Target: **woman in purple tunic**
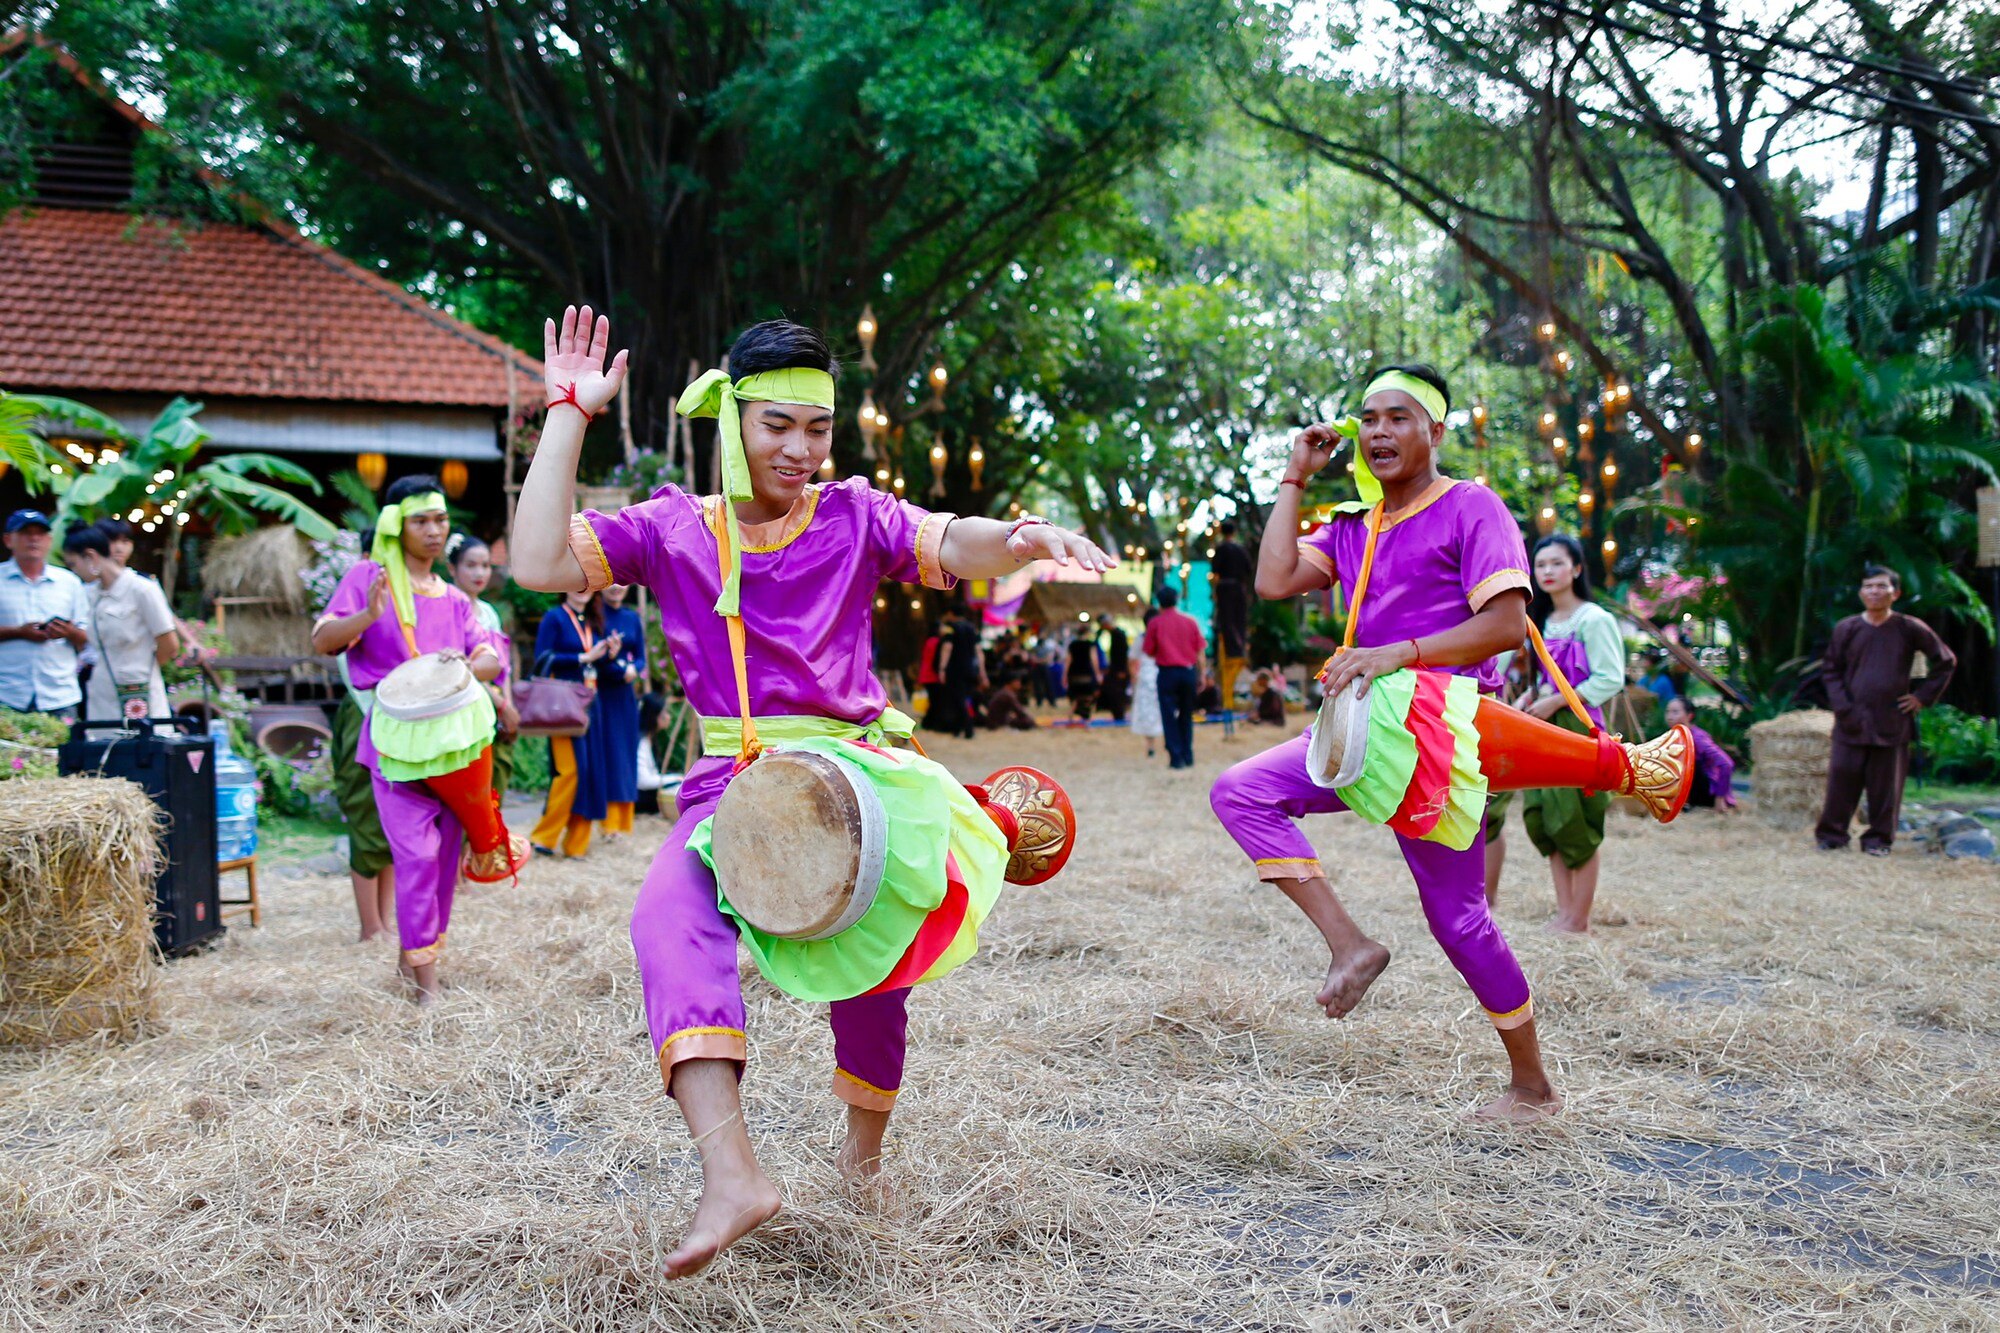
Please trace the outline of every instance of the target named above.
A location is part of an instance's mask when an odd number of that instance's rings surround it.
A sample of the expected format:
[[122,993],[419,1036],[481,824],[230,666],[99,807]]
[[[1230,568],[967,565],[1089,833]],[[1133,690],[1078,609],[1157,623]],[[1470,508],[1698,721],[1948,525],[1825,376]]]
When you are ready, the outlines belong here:
[[[685,1240],[666,1260],[670,1277],[690,1275],[779,1210],[779,1195],[756,1161],[742,1118],[738,1083],[748,1056],[734,927],[718,905],[714,875],[687,843],[735,772],[735,748],[716,743],[738,727],[739,702],[729,617],[741,616],[748,710],[757,720],[818,723],[879,741],[909,724],[891,711],[872,669],[871,617],[876,586],[884,578],[945,589],[958,577],[997,577],[1044,557],[1102,572],[1115,562],[1087,540],[1031,517],[1013,523],[930,513],[855,479],[825,486],[812,483],[830,449],[836,363],[818,333],[777,320],[747,330],[729,351],[732,380],[711,371],[681,402],[722,414],[725,497],[697,497],[670,485],[614,516],[573,512],[574,476],[585,425],[620,389],[627,364],[624,351],[606,369],[609,323],[584,307],[545,330],[550,412],[519,502],[511,546],[514,576],[527,587],[564,592],[641,582],[653,592],[675,669],[709,741],[680,789],[681,817],[641,886],[631,925],[651,1033],[666,1090],[677,1100],[703,1158],[703,1196]],[[906,987],[833,1003],[834,1092],[849,1108],[840,1165],[854,1174],[875,1171],[903,1069]],[[720,560],[719,540],[740,558]]]
[[[1329,692],[1409,667],[1472,677],[1486,693],[1499,688],[1496,655],[1524,641],[1529,577],[1519,528],[1498,497],[1485,487],[1444,478],[1435,467],[1449,401],[1442,376],[1429,366],[1394,367],[1370,381],[1358,426],[1356,467],[1380,490],[1381,525],[1355,648],[1335,657],[1325,683]],[[1386,948],[1363,933],[1341,904],[1296,817],[1348,808],[1336,791],[1315,784],[1305,768],[1311,732],[1228,769],[1212,788],[1211,802],[1221,822],[1255,863],[1258,877],[1288,895],[1320,930],[1332,954],[1327,979],[1315,998],[1331,1018],[1352,1011],[1391,958]],[[1510,1063],[1509,1087],[1479,1112],[1482,1117],[1524,1122],[1554,1112],[1562,1104],[1542,1064],[1528,984],[1484,901],[1482,848],[1459,849],[1397,834],[1433,935],[1493,1021]],[[1309,538],[1296,539],[1303,488],[1336,452],[1336,430],[1317,424],[1298,435],[1260,549],[1256,588],[1262,598],[1285,599],[1337,583],[1351,590],[1360,582],[1371,504],[1349,505]]]
[[[466,657],[476,678],[489,683],[499,677],[503,666],[468,597],[433,571],[451,530],[438,481],[420,476],[399,479],[387,490],[372,559],[357,562],[340,581],[312,633],[314,651],[323,655],[344,654],[351,684],[372,709],[372,690],[395,668],[419,654],[441,651]],[[368,768],[395,871],[395,900],[402,969],[416,981],[420,1003],[430,1004],[438,995],[437,964],[444,946],[459,869],[463,830],[450,809],[422,783],[385,780],[368,725],[360,729],[355,759]]]
[[1705,730],[1695,724],[1695,709],[1685,696],[1676,696],[1665,704],[1665,722],[1667,726],[1685,725],[1693,738],[1697,763],[1696,773],[1688,804],[1702,807],[1734,809],[1737,803],[1733,793],[1733,776],[1735,761]]

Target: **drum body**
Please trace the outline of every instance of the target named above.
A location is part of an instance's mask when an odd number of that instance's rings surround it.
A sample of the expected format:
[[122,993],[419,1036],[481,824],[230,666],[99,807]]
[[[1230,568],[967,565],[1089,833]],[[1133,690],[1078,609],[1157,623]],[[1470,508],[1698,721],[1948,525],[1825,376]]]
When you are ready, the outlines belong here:
[[458,771],[473,763],[493,739],[497,717],[490,694],[463,659],[430,652],[399,665],[377,684],[368,725],[383,778],[394,781],[419,781]]
[[711,848],[719,891],[745,923],[780,940],[827,940],[855,926],[874,904],[887,864],[888,823],[882,801],[861,768],[833,754],[773,749],[731,780],[715,808]]
[[1351,681],[1345,688],[1324,697],[1316,719],[1308,755],[1308,773],[1314,783],[1322,787],[1337,789],[1351,786],[1364,772],[1367,757],[1370,716],[1368,701],[1358,695],[1359,681]]

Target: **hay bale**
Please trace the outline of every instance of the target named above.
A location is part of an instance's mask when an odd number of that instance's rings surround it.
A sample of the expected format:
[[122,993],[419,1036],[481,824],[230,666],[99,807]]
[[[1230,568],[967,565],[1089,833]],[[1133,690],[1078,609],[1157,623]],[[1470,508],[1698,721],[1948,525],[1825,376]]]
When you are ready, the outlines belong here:
[[295,657],[311,655],[311,633],[312,617],[267,606],[230,606],[221,618],[220,632],[230,655],[260,657]]
[[307,592],[301,575],[313,556],[309,545],[290,524],[277,524],[242,536],[216,539],[207,549],[202,565],[201,578],[204,592],[211,598],[264,598],[272,610],[299,616],[309,611]]
[[9,782],[0,810],[0,1045],[40,1045],[103,1032],[129,1037],[154,1014],[156,977],[154,924],[155,880],[161,857],[162,812],[138,785],[123,779],[72,777]]
[[1809,709],[1787,713],[1752,726],[1748,731],[1754,780],[1752,801],[1763,823],[1792,831],[1815,824],[1823,801],[1835,718],[1828,710]]

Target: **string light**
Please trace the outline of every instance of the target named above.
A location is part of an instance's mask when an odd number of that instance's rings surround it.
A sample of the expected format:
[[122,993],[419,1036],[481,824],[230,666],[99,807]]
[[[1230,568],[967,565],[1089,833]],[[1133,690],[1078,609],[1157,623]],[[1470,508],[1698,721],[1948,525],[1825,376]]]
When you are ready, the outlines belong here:
[[1607,459],[1602,466],[1602,474],[1607,481],[1615,479],[1619,473],[1615,461]]

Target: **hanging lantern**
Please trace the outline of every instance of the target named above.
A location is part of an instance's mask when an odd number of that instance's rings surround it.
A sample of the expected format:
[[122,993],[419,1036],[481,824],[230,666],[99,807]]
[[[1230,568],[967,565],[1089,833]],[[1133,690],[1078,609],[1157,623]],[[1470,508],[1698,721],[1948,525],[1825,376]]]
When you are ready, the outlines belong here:
[[1554,531],[1556,524],[1556,511],[1552,505],[1545,504],[1541,509],[1537,518],[1537,526],[1540,533],[1546,535]]
[[864,397],[857,414],[857,421],[863,440],[862,459],[870,461],[876,459],[875,439],[886,424],[886,417],[878,411],[872,397],[872,391],[864,390]]
[[819,469],[819,474],[824,480],[831,481],[837,478],[837,474],[833,456],[829,453]]
[[938,441],[934,443],[929,452],[930,463],[933,474],[933,482],[929,493],[934,498],[943,498],[947,494],[944,482],[948,453],[941,433]]
[[975,437],[967,459],[972,475],[972,488],[975,492],[983,489],[983,470],[985,463],[985,455],[978,439]]
[[932,406],[941,409],[943,405],[943,395],[948,386],[949,374],[947,368],[940,362],[931,369],[928,376],[932,394]]
[[457,500],[463,495],[468,485],[468,470],[466,464],[459,460],[453,459],[445,462],[440,469],[439,479],[447,499]]
[[1587,516],[1592,511],[1595,501],[1595,494],[1589,490],[1583,490],[1578,497],[1578,507]]
[[1698,432],[1690,432],[1686,438],[1686,450],[1691,457],[1699,455],[1704,443],[1702,435]]
[[863,351],[860,367],[863,371],[872,373],[879,368],[873,357],[872,353],[879,327],[871,305],[866,303],[856,329]]
[[386,457],[380,453],[361,453],[356,458],[356,470],[361,479],[370,491],[380,491],[386,479]]
[[1556,433],[1558,422],[1557,414],[1552,409],[1546,408],[1539,418],[1538,424],[1540,432],[1545,439],[1553,437]]

